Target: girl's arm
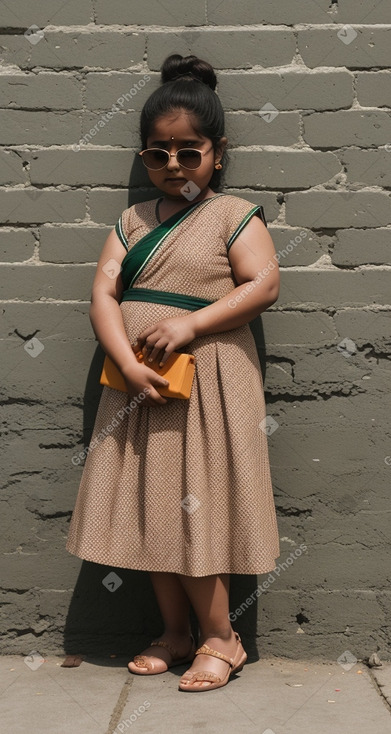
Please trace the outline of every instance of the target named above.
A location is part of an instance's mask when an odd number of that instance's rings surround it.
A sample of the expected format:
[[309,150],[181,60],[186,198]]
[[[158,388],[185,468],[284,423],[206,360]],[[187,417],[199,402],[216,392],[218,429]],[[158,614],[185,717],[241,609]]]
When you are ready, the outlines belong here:
[[104,351],[112,360],[122,372],[138,364],[137,360],[126,333],[119,304],[121,298],[123,287],[120,271],[124,253],[124,248],[113,228],[106,241],[97,264],[97,268],[92,287],[91,307],[89,313],[92,326],[95,334]]
[[240,285],[228,294],[214,303],[193,312],[187,316],[191,321],[196,337],[234,329],[247,323],[264,311],[277,300],[279,293],[280,278],[277,260],[274,258],[275,250],[272,239],[266,227],[258,217],[253,216],[236,239],[229,250],[229,260],[236,280]]
[[113,229],[104,245],[101,256],[98,261],[96,274],[93,282],[90,312],[90,319],[96,336],[105,352],[117,366],[124,376],[130,395],[134,396],[144,393],[145,399],[144,404],[151,407],[166,404],[168,400],[160,395],[157,388],[169,385],[167,380],[147,366],[139,363],[133,351],[126,333],[119,304],[123,289],[122,279],[120,274],[122,261],[124,256],[124,247]]

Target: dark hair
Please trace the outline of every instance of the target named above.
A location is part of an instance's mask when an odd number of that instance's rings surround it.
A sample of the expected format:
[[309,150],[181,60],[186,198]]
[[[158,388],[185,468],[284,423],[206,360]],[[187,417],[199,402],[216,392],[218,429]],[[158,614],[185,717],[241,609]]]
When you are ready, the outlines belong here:
[[[194,127],[199,134],[211,139],[215,151],[219,140],[224,134],[224,113],[220,100],[215,91],[217,80],[214,70],[209,63],[193,55],[183,57],[178,54],[172,54],[166,58],[161,67],[161,86],[152,93],[143,106],[140,117],[140,134],[142,148],[146,148],[151,127],[155,120],[169,112],[182,108],[188,111],[194,115]],[[221,183],[222,170],[215,169],[209,184],[213,188],[218,189]],[[227,162],[227,158],[225,148],[221,160],[223,167]]]

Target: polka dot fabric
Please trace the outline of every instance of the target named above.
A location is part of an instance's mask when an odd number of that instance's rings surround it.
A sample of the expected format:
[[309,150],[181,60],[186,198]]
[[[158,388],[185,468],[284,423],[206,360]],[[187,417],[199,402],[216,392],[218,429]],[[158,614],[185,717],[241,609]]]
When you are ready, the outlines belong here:
[[[193,576],[203,576],[222,573],[253,574],[271,572],[280,553],[275,509],[269,466],[267,438],[259,425],[266,415],[262,379],[257,352],[250,328],[247,324],[229,331],[198,337],[180,350],[196,355],[196,371],[189,400],[169,399],[166,405],[147,407],[137,403],[124,393],[104,387],[72,517],[66,547],[69,552],[83,559],[112,566],[149,571],[173,572]],[[151,260],[134,286],[179,292],[215,300],[236,288],[225,243],[252,207],[246,200],[226,195],[198,207],[167,239]],[[127,300],[120,306],[128,339],[133,341],[144,328],[165,318],[184,315],[189,312],[176,306]],[[130,248],[157,224],[154,201],[136,205],[123,212],[122,219]]]

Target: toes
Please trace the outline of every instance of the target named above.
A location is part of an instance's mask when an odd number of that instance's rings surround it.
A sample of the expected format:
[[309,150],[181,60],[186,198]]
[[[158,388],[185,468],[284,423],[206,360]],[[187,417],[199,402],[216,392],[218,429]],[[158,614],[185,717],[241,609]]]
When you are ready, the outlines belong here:
[[196,680],[191,682],[190,681],[186,680],[181,680],[179,684],[187,687],[191,683],[191,685],[199,688],[203,687],[207,687],[211,685],[211,682],[209,681]]
[[204,680],[200,679],[191,679],[183,678],[181,679],[180,680],[180,684],[186,686],[190,685],[194,685],[198,687],[205,687],[211,685],[211,681]]
[[151,673],[156,668],[156,663],[151,661],[146,661],[143,656],[135,656],[133,660],[128,663],[128,668],[131,672],[136,673]]
[[143,666],[137,664],[132,661],[130,663],[129,661],[128,667],[131,671],[135,671],[136,672],[140,670],[148,670],[147,666],[143,665]]

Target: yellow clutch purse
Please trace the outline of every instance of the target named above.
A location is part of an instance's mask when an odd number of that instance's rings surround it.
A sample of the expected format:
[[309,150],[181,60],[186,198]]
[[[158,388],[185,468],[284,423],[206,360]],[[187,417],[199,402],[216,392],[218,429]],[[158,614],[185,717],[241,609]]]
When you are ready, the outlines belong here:
[[[139,348],[132,346],[133,350],[139,362],[143,362],[154,371],[169,381],[169,385],[156,388],[161,395],[165,397],[175,398],[188,399],[190,396],[195,370],[195,356],[190,354],[177,352],[172,352],[163,366],[159,367],[157,359],[150,363],[144,362],[144,356]],[[127,393],[127,388],[123,375],[109,357],[106,354],[100,379],[101,384]]]

